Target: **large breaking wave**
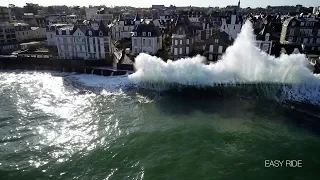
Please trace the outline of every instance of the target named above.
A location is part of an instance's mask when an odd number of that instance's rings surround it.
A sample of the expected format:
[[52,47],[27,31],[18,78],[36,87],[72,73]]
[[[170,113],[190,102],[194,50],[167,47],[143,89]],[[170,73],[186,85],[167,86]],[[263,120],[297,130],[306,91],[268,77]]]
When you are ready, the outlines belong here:
[[[234,44],[227,49],[221,60],[213,64],[205,65],[206,59],[200,55],[190,58],[186,58],[175,61],[169,60],[165,62],[161,59],[157,57],[148,55],[143,53],[136,57],[135,62],[135,67],[137,71],[128,78],[133,82],[145,86],[161,88],[168,87],[186,86],[208,88],[219,86],[232,86],[249,84],[260,92],[267,92],[267,96],[274,98],[281,101],[286,100],[290,100],[315,104],[320,104],[320,76],[313,74],[308,60],[304,54],[290,54],[292,55],[283,54],[278,58],[271,56],[257,48],[255,44],[255,39],[253,33],[252,25],[248,20],[244,25]],[[261,84],[267,84],[262,86]]]

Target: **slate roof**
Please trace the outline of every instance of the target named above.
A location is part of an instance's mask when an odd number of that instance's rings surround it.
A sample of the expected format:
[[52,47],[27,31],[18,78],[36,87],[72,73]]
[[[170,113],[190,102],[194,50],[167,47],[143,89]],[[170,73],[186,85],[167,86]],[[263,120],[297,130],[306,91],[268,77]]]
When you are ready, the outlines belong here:
[[[100,21],[99,24],[99,26],[97,30],[94,30],[92,27],[84,25],[75,25],[74,27],[60,28],[61,30],[62,35],[66,35],[68,30],[70,31],[70,35],[74,35],[72,34],[78,29],[80,29],[85,35],[86,36],[108,36],[109,32],[109,29],[104,25],[103,21]],[[59,35],[59,31],[57,28],[56,33],[56,35]],[[91,24],[90,22],[89,25]],[[90,32],[91,30],[91,34]]]
[[141,21],[141,20],[140,16],[137,12],[135,17],[134,20],[135,21]]
[[183,26],[185,28],[186,34],[188,34],[190,36],[196,35],[196,32],[199,27],[198,27],[193,24],[192,23],[187,16],[177,16],[179,17],[175,20],[174,27],[172,30],[172,32],[176,32],[178,27],[181,26]]
[[[137,37],[141,37],[143,36],[143,32],[146,32],[146,37],[157,37],[161,35],[159,27],[155,26],[151,20],[148,24],[146,22],[140,23],[142,24],[137,25],[133,31],[134,32],[136,32],[136,35],[133,34],[132,36],[135,37],[135,36]],[[151,36],[148,36],[148,32],[151,32]]]

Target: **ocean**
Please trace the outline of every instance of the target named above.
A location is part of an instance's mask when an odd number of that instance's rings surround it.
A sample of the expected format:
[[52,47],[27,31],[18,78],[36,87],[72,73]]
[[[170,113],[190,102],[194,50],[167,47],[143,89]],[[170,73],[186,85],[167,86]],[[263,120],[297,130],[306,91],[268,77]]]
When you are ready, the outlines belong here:
[[[232,46],[228,48],[219,62],[208,64],[204,57],[198,56],[165,62],[159,58],[142,53],[135,58],[135,73],[129,75],[107,77],[92,75],[67,73],[21,71],[0,71],[0,179],[7,180],[79,179],[84,180],[137,179],[158,180],[215,179],[219,180],[230,179],[261,180],[282,179],[302,180],[319,179],[320,155],[319,118],[311,118],[300,111],[319,113],[315,108],[320,106],[320,76],[312,73],[312,66],[304,54],[282,55],[278,57],[270,56],[256,47],[255,40],[250,22],[247,22]],[[299,108],[292,108],[289,102],[299,103]]]
[[[8,71],[0,73],[0,177],[5,180],[36,179],[146,179],[301,179],[318,179],[320,163],[320,138],[315,123],[296,116],[273,100],[262,98],[248,98],[240,96],[224,96],[220,94],[210,94],[195,90],[191,93],[148,90],[130,85],[127,77],[107,77],[87,75],[46,72],[22,72]],[[270,166],[270,160],[299,161],[301,166],[284,166],[280,167]]]

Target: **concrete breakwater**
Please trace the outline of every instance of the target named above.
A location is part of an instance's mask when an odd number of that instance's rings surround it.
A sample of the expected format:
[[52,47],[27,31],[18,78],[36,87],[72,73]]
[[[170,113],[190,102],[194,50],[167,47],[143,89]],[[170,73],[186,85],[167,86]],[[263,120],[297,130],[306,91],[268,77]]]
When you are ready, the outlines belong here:
[[60,59],[38,58],[30,58],[4,57],[0,57],[0,70],[14,70],[18,69],[23,70],[30,70],[35,71],[40,70],[44,70],[60,72],[73,72],[85,74],[92,74],[104,76],[113,76],[124,75],[132,72],[133,71],[123,69],[119,69],[113,68],[106,65],[110,65],[101,60],[70,60]]

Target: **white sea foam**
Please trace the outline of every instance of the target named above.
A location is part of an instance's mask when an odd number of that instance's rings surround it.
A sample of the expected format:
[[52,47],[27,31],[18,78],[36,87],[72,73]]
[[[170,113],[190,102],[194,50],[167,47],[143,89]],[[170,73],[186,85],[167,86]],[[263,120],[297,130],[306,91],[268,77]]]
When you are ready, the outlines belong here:
[[[165,62],[160,58],[142,53],[135,58],[135,67],[137,71],[128,77],[133,83],[162,84],[164,85],[173,84],[199,86],[213,86],[217,83],[254,83],[258,82],[267,83],[276,83],[295,84],[296,86],[290,88],[288,87],[283,88],[285,97],[290,98],[295,100],[308,99],[314,103],[320,104],[320,95],[319,91],[320,81],[320,76],[313,74],[308,60],[304,54],[293,54],[289,55],[283,54],[278,58],[269,55],[255,46],[252,24],[248,21],[244,25],[234,44],[227,49],[221,60],[214,64],[205,65],[206,58],[199,55],[191,58],[186,58],[175,61],[169,60]],[[302,84],[309,88],[298,88]]]
[[78,75],[72,75],[69,77],[73,79],[72,80],[85,86],[91,88],[101,91],[101,94],[106,95],[112,93],[110,94],[118,93],[122,93],[122,90],[128,87],[132,83],[128,80],[127,76],[115,76],[109,77],[94,75],[80,74],[76,74]]
[[206,65],[203,62],[207,60],[200,55],[190,58],[186,58],[175,61],[168,60],[166,63],[160,58],[142,53],[135,59],[135,65],[137,72],[129,76],[130,79],[136,82],[169,83],[174,83],[186,85],[212,85],[216,83],[245,82],[270,82],[293,83],[300,83],[304,81],[311,81],[314,83],[319,83],[320,76],[314,75],[308,67],[309,63],[308,59],[302,54],[295,54],[289,55],[283,54],[278,58],[269,55],[259,49],[255,46],[251,22],[246,22],[237,38],[232,46],[227,49],[221,60],[214,64]]

